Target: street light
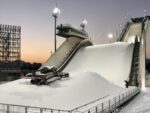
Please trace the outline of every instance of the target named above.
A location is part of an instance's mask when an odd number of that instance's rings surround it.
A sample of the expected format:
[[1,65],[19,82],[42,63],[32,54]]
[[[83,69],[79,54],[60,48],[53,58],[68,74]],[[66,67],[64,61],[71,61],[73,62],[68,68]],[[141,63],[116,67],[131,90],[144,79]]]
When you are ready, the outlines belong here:
[[60,12],[60,10],[57,6],[56,4],[56,6],[53,10],[52,16],[53,16],[55,20],[53,21],[55,21],[54,24],[54,49],[56,53],[56,47],[57,49],[56,45],[57,46],[56,33],[56,29],[57,17],[59,16]]
[[85,30],[85,26],[88,24],[87,20],[83,19],[81,24],[80,25],[83,31]]
[[125,24],[128,20],[127,19],[127,16],[125,16],[124,18]]
[[113,38],[113,34],[111,32],[110,34],[109,32],[108,37],[110,41],[111,44],[111,39]]
[[144,9],[144,17],[147,16],[147,11],[148,10]]
[[130,12],[127,12],[126,17],[127,15],[127,19],[129,22],[131,17],[130,14],[131,16]]

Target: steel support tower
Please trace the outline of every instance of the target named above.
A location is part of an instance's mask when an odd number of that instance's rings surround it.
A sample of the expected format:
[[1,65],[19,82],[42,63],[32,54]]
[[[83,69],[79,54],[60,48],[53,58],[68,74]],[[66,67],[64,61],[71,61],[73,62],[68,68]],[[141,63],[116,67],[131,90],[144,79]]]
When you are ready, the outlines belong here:
[[8,25],[4,25],[0,24],[0,62],[9,62],[9,61],[11,62],[16,60],[20,60],[21,54],[21,28],[20,26]]

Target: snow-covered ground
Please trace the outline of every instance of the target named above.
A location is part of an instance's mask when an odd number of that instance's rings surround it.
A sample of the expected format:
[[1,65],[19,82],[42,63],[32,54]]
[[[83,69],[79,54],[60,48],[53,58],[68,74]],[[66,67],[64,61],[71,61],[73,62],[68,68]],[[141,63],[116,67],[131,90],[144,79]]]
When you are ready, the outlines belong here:
[[127,89],[123,85],[125,85],[124,80],[128,79],[131,63],[133,47],[133,44],[123,43],[118,43],[102,45],[98,45],[84,48],[80,49],[67,66],[64,70],[65,71],[70,73],[70,77],[61,81],[58,81],[50,85],[46,86],[45,85],[41,86],[33,85],[30,83],[30,79],[21,79],[11,82],[0,85],[0,103],[5,103],[21,105],[32,106],[51,108],[57,109],[70,110],[88,103],[94,100],[101,98],[108,98],[114,94],[119,94]]
[[150,88],[145,88],[138,96],[127,105],[118,113],[150,113]]
[[99,98],[108,97],[111,95],[109,94],[118,93],[116,92],[121,93],[123,90],[123,88],[117,86],[109,82],[102,77],[96,73],[90,72],[83,72],[79,73],[74,73],[74,75],[71,75],[71,77],[62,81],[58,81],[55,83],[49,86],[44,86],[46,85],[41,86],[31,85],[30,83],[30,79],[22,79],[1,85],[0,86],[0,103],[6,103],[24,105],[34,106],[50,108],[54,108],[66,110],[69,110],[82,105],[90,102]]

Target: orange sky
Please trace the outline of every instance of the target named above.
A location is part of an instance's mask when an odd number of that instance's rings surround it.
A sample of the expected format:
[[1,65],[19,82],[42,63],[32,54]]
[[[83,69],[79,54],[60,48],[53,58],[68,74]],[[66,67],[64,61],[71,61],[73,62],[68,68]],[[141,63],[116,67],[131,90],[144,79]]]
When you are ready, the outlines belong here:
[[[53,46],[54,40],[53,38],[49,38],[50,40],[45,41],[45,39],[43,38],[38,37],[40,36],[34,36],[36,35],[32,36],[33,35],[28,36],[28,35],[23,33],[22,36],[21,57],[22,60],[33,63],[33,62],[37,62],[44,63],[51,55],[51,50],[53,53],[54,49],[53,51],[54,44]],[[64,38],[57,36],[57,47],[58,47],[63,43],[64,39]],[[36,37],[37,40],[33,41],[33,37]],[[28,39],[25,38],[28,37]],[[23,30],[22,32],[24,32]]]

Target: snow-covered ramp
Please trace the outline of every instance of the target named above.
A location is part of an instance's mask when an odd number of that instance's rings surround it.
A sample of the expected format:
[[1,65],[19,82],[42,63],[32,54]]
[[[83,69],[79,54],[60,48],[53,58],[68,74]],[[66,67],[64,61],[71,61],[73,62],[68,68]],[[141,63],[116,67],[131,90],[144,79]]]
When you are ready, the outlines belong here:
[[125,42],[119,42],[117,43],[101,45],[89,46],[90,47],[81,48],[77,53],[66,67],[64,70],[65,71],[71,73],[79,72],[84,71],[90,71],[95,72],[99,74],[107,80],[108,80],[113,83],[123,87],[125,86],[124,80],[127,80],[129,76],[130,72],[131,65],[132,61],[133,45]]

